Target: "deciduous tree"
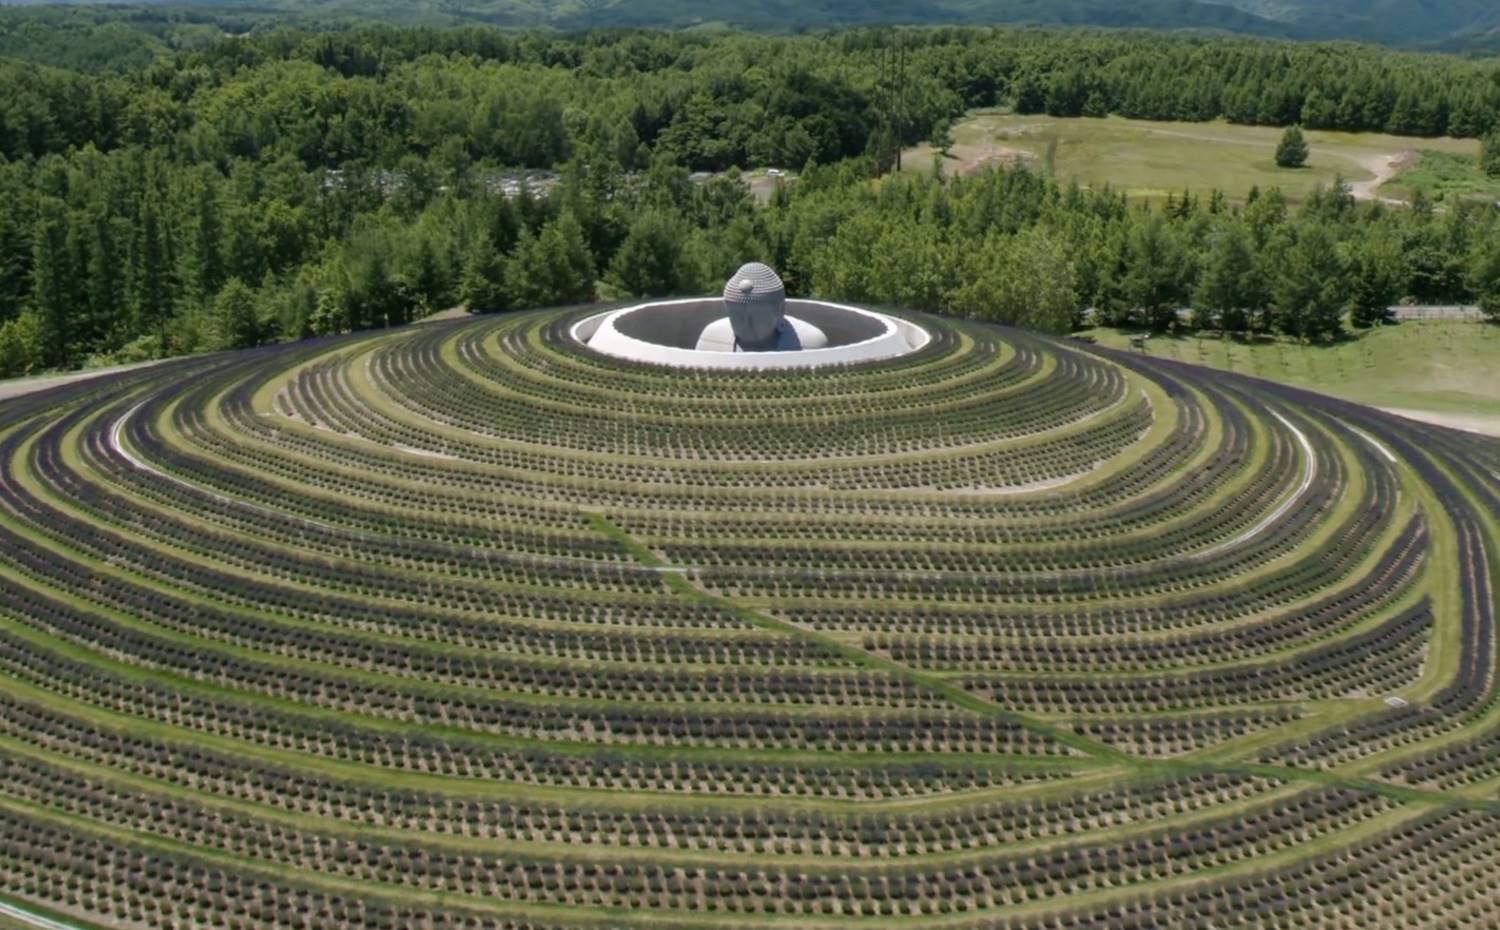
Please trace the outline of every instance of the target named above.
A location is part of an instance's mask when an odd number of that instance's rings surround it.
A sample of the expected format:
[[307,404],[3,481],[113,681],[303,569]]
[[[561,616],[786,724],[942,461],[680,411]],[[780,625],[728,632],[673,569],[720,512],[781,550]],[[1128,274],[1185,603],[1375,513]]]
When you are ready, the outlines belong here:
[[955,291],[951,300],[951,309],[970,317],[1056,333],[1067,333],[1075,324],[1080,306],[1075,266],[1064,244],[1045,229],[1033,228],[1012,236],[991,236],[973,257],[965,284]]
[[226,281],[214,299],[210,314],[209,329],[210,348],[223,349],[247,348],[260,343],[260,331],[256,293],[237,278],[232,277]]

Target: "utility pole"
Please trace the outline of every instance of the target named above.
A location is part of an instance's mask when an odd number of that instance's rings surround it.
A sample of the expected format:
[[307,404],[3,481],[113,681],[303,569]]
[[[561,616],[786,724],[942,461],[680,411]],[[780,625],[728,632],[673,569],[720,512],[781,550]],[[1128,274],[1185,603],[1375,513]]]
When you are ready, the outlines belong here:
[[902,168],[902,148],[908,121],[907,52],[905,43],[899,33],[892,33],[892,44],[888,44],[882,37],[877,55],[876,104],[877,121],[876,138],[891,147],[891,152],[877,151],[877,156],[883,161],[888,153],[897,172]]

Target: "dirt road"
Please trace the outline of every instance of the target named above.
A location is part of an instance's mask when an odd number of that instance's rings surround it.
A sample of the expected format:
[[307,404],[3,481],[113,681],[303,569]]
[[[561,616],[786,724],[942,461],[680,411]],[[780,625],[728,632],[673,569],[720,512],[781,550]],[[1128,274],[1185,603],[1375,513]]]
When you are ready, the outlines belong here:
[[1352,159],[1374,176],[1370,179],[1349,183],[1350,192],[1356,199],[1379,202],[1402,207],[1407,204],[1403,199],[1380,196],[1377,192],[1381,186],[1411,164],[1412,152],[1403,152],[1386,155],[1375,155]]

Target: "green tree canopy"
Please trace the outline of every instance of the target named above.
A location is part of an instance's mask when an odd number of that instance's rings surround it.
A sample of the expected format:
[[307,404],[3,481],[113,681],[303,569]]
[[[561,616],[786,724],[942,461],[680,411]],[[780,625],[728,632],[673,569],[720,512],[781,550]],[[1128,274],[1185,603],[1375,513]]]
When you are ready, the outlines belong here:
[[487,235],[473,237],[466,249],[458,286],[458,296],[471,312],[505,310],[510,306],[510,295],[506,285],[505,256],[494,245]]
[[1491,321],[1500,323],[1500,237],[1493,237],[1476,243],[1469,271],[1469,281],[1479,308]]
[[1354,247],[1350,267],[1350,292],[1349,301],[1351,321],[1356,327],[1367,327],[1390,319],[1390,307],[1407,292],[1410,280],[1410,272],[1401,242],[1393,237],[1371,234],[1361,238]]
[[69,332],[77,304],[76,284],[78,280],[68,245],[69,219],[66,205],[55,197],[46,197],[41,201],[39,219],[33,235],[32,278],[32,309],[39,333],[38,345],[42,353],[36,367],[69,364]]
[[[1497,213],[1450,196],[1437,208],[1417,197],[1411,210],[1364,208],[1346,191],[1322,191],[1294,209],[1278,191],[1175,192],[1166,205],[1129,204],[1120,192],[1059,185],[1040,172],[995,169],[939,180],[923,170],[870,179],[916,141],[936,139],[968,108],[1002,105],[1067,114],[1203,119],[1320,129],[1488,135],[1486,163],[1500,154],[1500,86],[1490,62],[1382,49],[1143,34],[950,29],[765,36],[737,34],[520,35],[489,29],[355,29],[334,34],[294,29],[163,49],[148,66],[121,61],[125,73],[89,75],[0,59],[0,326],[13,323],[9,345],[35,348],[19,369],[142,358],[214,345],[218,299],[231,277],[255,295],[259,341],[396,324],[461,300],[477,310],[568,303],[592,297],[596,273],[624,293],[711,293],[741,261],[770,260],[794,292],[967,312],[1053,329],[1063,326],[1068,288],[1110,320],[1172,327],[1192,295],[1198,325],[1309,327],[1305,313],[1269,312],[1272,278],[1288,293],[1284,253],[1315,226],[1350,267],[1342,304],[1365,322],[1388,296],[1467,304],[1488,294],[1482,244],[1500,236]],[[741,171],[768,165],[796,170],[800,178],[751,192]],[[693,168],[722,168],[715,178],[689,177]]]
[[1480,159],[1481,168],[1487,176],[1494,178],[1500,178],[1500,127],[1497,127],[1490,135],[1485,138],[1482,144]]
[[573,304],[588,300],[594,292],[594,262],[584,238],[582,227],[573,213],[564,212],[535,236],[528,231],[523,233],[507,265],[506,285],[516,307],[535,307]]
[[40,320],[33,311],[25,311],[18,316],[0,324],[0,376],[12,377],[31,373],[43,364],[46,348]]
[[1321,224],[1305,221],[1286,232],[1273,248],[1273,266],[1278,272],[1271,292],[1276,327],[1283,333],[1305,339],[1335,335],[1342,330],[1342,316],[1348,301],[1349,285],[1347,263],[1330,231]]
[[682,218],[659,210],[649,210],[637,217],[609,266],[607,280],[619,290],[632,296],[663,296],[679,293],[685,277],[682,266],[683,261]]
[[249,347],[259,344],[261,331],[258,315],[256,293],[236,277],[232,277],[227,280],[214,299],[210,316],[209,336],[211,349],[233,349]]
[[1080,307],[1076,269],[1065,244],[1046,230],[1037,226],[1012,236],[991,236],[974,255],[964,284],[956,289],[951,300],[951,309],[970,317],[1056,333],[1066,333],[1075,325]]
[[1267,285],[1249,234],[1243,223],[1236,220],[1227,223],[1210,238],[1194,298],[1195,323],[1200,326],[1216,325],[1223,330],[1238,331],[1254,328],[1258,312],[1268,301]]
[[1140,314],[1139,321],[1157,331],[1174,327],[1178,321],[1178,311],[1188,299],[1190,281],[1189,260],[1178,235],[1162,214],[1154,212],[1138,213],[1126,236],[1122,260],[1123,270],[1119,278],[1116,315],[1129,320]]

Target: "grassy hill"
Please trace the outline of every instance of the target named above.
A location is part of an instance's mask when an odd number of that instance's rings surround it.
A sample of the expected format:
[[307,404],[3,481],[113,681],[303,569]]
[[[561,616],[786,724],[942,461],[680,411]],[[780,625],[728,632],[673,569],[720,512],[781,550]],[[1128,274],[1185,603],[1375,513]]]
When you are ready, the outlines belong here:
[[621,930],[1118,929],[1123,926],[1211,926],[1212,917],[1245,914],[1244,927],[1493,929],[1500,833],[1493,553],[1500,549],[1500,444],[1228,373],[960,320],[908,315],[933,338],[902,359],[806,371],[718,372],[622,362],[568,335],[589,310],[504,314],[191,359],[60,386],[0,405],[0,900],[80,927]]

